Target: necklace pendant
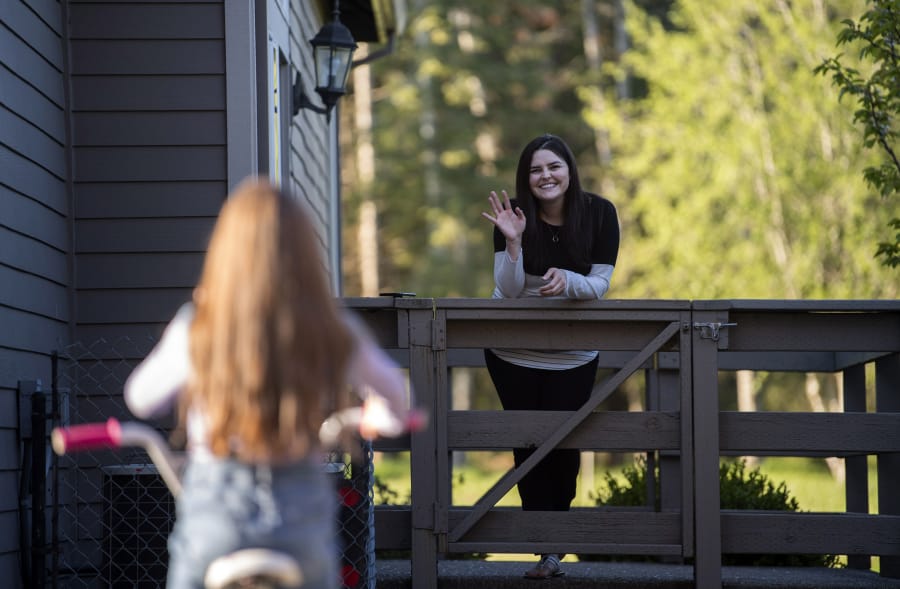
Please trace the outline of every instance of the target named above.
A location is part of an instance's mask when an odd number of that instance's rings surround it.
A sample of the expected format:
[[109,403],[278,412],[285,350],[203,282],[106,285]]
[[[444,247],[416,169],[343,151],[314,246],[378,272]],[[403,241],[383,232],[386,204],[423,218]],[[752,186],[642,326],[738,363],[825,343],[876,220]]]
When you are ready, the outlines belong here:
[[557,234],[553,234],[552,237],[552,242],[554,243],[558,243],[559,241],[559,235]]

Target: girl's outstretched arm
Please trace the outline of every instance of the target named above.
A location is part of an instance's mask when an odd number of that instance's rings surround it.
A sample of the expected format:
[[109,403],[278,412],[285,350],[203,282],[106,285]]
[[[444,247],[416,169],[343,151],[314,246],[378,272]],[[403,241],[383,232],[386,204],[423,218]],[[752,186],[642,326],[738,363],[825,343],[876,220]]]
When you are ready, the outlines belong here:
[[164,414],[173,407],[178,396],[187,382],[190,375],[189,330],[194,313],[192,304],[186,304],[181,307],[176,315],[166,328],[159,342],[141,364],[137,366],[127,379],[124,389],[125,402],[131,412],[137,417],[144,419]]
[[374,394],[384,398],[391,412],[399,416],[405,415],[414,404],[412,391],[407,392],[406,382],[397,363],[375,342],[368,330],[356,316],[349,312],[344,314],[347,323],[355,337],[357,346],[349,367],[349,384],[364,397]]

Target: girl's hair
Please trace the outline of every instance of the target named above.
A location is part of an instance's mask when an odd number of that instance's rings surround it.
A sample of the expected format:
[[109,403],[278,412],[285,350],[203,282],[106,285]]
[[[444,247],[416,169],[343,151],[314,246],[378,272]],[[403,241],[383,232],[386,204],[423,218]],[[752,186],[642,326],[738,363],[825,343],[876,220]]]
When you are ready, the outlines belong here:
[[523,238],[523,251],[526,255],[525,262],[527,272],[537,274],[543,274],[549,266],[549,252],[538,245],[540,232],[538,226],[540,202],[533,196],[530,185],[530,173],[534,152],[541,150],[549,150],[558,156],[567,164],[569,172],[569,185],[564,196],[564,222],[561,234],[561,240],[571,256],[580,266],[590,267],[590,236],[587,230],[588,198],[583,191],[574,155],[564,140],[552,134],[544,134],[530,141],[524,148],[519,159],[516,174],[516,197],[518,205],[526,216],[526,226]]
[[190,353],[194,374],[188,386],[184,406],[196,407],[207,420],[209,445],[214,455],[253,459],[303,458],[317,447],[319,426],[329,413],[348,406],[351,401],[345,377],[355,341],[331,293],[321,259],[315,229],[302,204],[263,180],[247,180],[235,189],[222,208],[210,241],[199,286],[195,293],[196,312],[190,331]]

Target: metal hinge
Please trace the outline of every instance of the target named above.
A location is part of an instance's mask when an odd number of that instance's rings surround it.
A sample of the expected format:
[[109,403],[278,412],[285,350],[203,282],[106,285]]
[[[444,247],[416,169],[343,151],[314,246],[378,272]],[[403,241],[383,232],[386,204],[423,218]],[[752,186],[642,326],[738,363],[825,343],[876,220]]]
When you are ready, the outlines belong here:
[[432,325],[432,350],[437,351],[443,351],[447,349],[446,324],[444,321],[439,321],[434,319],[431,321]]
[[732,327],[737,325],[737,323],[707,322],[695,322],[692,328],[700,330],[700,337],[706,339],[710,339],[717,342],[719,339],[719,333],[722,328]]

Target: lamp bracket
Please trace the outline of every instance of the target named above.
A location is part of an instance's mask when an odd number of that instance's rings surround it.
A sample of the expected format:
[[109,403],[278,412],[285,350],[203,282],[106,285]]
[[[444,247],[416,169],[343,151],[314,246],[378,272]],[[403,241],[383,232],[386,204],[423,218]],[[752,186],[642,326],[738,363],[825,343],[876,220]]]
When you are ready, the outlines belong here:
[[292,116],[296,116],[302,108],[312,110],[320,114],[325,114],[330,121],[330,116],[331,108],[316,105],[308,97],[303,87],[300,73],[296,72],[295,78],[292,89]]

